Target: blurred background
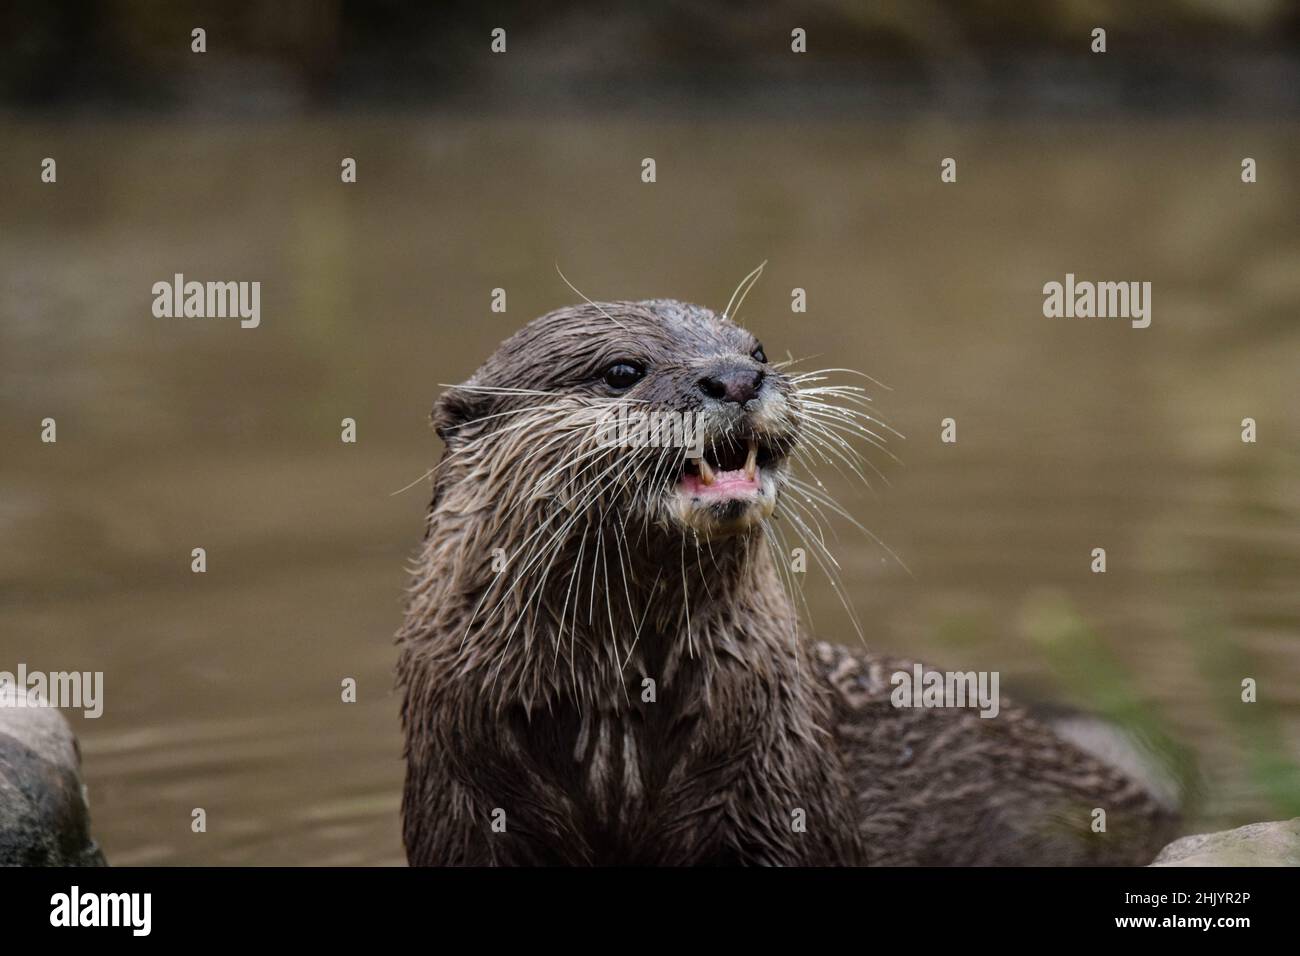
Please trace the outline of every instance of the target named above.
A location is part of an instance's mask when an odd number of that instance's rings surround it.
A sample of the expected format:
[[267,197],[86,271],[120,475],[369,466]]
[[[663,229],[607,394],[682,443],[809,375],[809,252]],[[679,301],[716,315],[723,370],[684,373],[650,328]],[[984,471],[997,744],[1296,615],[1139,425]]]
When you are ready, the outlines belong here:
[[[555,265],[592,299],[678,297],[720,308],[751,267],[769,261],[741,316],[775,356],[861,369],[890,387],[871,389],[880,413],[902,434],[869,491],[826,473],[825,484],[911,571],[846,522],[834,519],[844,583],[873,647],[960,669],[1000,670],[1004,693],[1103,713],[1149,741],[1193,794],[1188,831],[1300,815],[1300,375],[1300,193],[1300,12],[1281,0],[979,2],[523,3],[60,3],[8,0],[0,15],[0,669],[104,671],[104,717],[77,716],[96,832],[113,864],[399,864],[400,739],[391,642],[428,495],[422,476],[441,451],[426,419],[441,384],[464,380],[501,339],[535,315],[573,301]],[[153,318],[151,286],[180,272],[190,279],[261,281],[262,324]],[[1082,279],[1151,281],[1154,322],[1043,318],[1041,286],[1070,272]],[[809,570],[810,631],[847,644],[858,640],[829,582]],[[190,573],[191,548],[207,548],[208,573]],[[1259,703],[1240,702],[1242,678],[1258,680]],[[1089,572],[1093,547],[1107,548],[1107,574]],[[357,444],[339,442],[342,418],[357,419]],[[490,53],[492,28],[507,29],[507,54]],[[942,158],[957,159],[958,182],[940,183]],[[1089,52],[1093,27],[1107,29],[1107,53]],[[57,184],[40,182],[42,158],[57,159]],[[340,183],[342,158],[357,159],[357,183]],[[792,288],[807,289],[808,313],[791,313]],[[57,444],[39,441],[44,417],[57,419]],[[1258,183],[1241,182],[1242,158],[1258,161]],[[1258,421],[1258,443],[1241,442],[1242,418]],[[192,28],[206,29],[207,53],[190,53]],[[657,183],[640,182],[642,158],[656,158]],[[489,311],[494,287],[507,289],[508,312]],[[340,702],[345,677],[358,680],[358,703]],[[957,420],[957,444],[938,440],[945,417]],[[807,54],[790,52],[793,28],[807,30]],[[193,808],[207,810],[207,833],[190,832]]]

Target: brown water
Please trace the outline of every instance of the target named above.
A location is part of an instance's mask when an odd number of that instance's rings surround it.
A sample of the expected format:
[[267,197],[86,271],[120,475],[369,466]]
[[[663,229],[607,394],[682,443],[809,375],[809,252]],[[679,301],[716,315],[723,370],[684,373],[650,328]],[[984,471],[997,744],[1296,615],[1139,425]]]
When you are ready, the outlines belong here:
[[[860,368],[893,387],[874,390],[882,413],[908,438],[875,460],[890,482],[866,493],[829,474],[826,483],[911,569],[838,520],[844,580],[875,647],[1002,673],[1003,687],[1037,699],[1090,706],[1161,731],[1196,754],[1206,787],[1190,826],[1207,827],[1300,813],[1300,485],[1299,368],[1300,240],[1294,167],[1300,134],[1268,125],[981,125],[579,120],[474,122],[432,117],[338,119],[309,125],[0,124],[0,449],[0,668],[104,670],[105,716],[78,718],[96,831],[113,863],[399,863],[400,738],[391,675],[407,558],[419,539],[426,488],[392,494],[428,469],[439,451],[426,417],[440,384],[464,379],[503,336],[534,315],[572,300],[554,265],[593,298],[680,297],[722,307],[738,279],[764,258],[770,263],[742,316],[776,355]],[[1043,318],[1041,285],[1069,271],[1082,278],[1153,282],[1153,324]],[[262,281],[262,324],[153,318],[151,286],[179,271],[189,278]],[[834,639],[857,640],[829,585],[811,572],[807,584],[816,630]],[[1238,703],[1242,676],[1259,680],[1260,704]],[[339,184],[340,157],[358,158],[359,183]],[[41,157],[58,159],[57,186],[38,183]],[[1241,156],[1259,160],[1260,183],[1239,182]],[[958,184],[940,184],[937,164],[958,157]],[[1107,548],[1108,573],[1089,573],[1091,548]],[[489,311],[490,289],[508,289],[508,314]],[[792,287],[808,289],[808,314],[790,313]],[[358,444],[339,442],[341,418],[358,420]],[[639,182],[641,157],[656,157],[658,183]],[[940,419],[957,419],[957,444],[939,442]],[[208,573],[190,573],[190,550],[207,548]],[[358,680],[359,703],[340,702],[342,678]],[[57,419],[58,444],[39,442],[44,417]],[[1245,416],[1258,420],[1258,444],[1239,441]],[[207,833],[190,832],[193,808],[207,810]]]

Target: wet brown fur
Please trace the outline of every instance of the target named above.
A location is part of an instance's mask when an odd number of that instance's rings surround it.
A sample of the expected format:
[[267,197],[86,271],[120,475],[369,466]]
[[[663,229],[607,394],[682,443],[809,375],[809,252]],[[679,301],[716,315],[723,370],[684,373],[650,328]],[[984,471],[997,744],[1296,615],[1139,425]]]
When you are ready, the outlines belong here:
[[[669,300],[581,306],[546,314],[506,341],[468,382],[445,393],[433,417],[448,449],[433,478],[433,498],[398,645],[408,772],[403,801],[403,836],[411,864],[1050,864],[1147,862],[1168,836],[1175,815],[1144,788],[1072,746],[1008,702],[994,720],[963,709],[894,709],[887,675],[911,665],[804,639],[774,557],[767,523],[728,537],[700,538],[674,520],[664,501],[681,462],[675,453],[599,450],[591,440],[593,416],[621,401],[707,413],[713,434],[755,428],[782,451],[798,447],[801,413],[799,390],[787,375],[767,365],[764,404],[746,419],[709,408],[693,385],[709,362],[748,362],[755,343],[749,332],[706,309]],[[623,397],[600,383],[601,370],[622,357],[643,361],[653,372]],[[1094,807],[1108,811],[1107,833],[1090,831]],[[604,483],[586,484],[609,467]]]

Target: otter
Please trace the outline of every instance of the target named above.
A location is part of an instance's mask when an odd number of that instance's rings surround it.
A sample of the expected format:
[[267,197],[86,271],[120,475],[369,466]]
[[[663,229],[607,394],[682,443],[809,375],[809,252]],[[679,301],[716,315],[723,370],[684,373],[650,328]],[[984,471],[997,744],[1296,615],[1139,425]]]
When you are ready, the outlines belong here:
[[[1178,819],[1168,802],[1005,699],[993,720],[966,708],[899,708],[892,705],[890,675],[913,665],[805,636],[795,610],[781,521],[812,551],[817,540],[797,470],[835,456],[849,464],[847,435],[879,436],[851,392],[769,361],[758,339],[726,314],[671,299],[586,303],[544,314],[507,339],[470,379],[442,394],[431,417],[446,450],[432,474],[432,498],[397,644],[407,771],[402,806],[404,845],[412,865],[839,865],[1136,864],[1150,862]],[[609,416],[628,409],[694,417],[704,436],[702,455],[660,442],[608,442]],[[1095,808],[1106,810],[1105,832],[1094,832]]]

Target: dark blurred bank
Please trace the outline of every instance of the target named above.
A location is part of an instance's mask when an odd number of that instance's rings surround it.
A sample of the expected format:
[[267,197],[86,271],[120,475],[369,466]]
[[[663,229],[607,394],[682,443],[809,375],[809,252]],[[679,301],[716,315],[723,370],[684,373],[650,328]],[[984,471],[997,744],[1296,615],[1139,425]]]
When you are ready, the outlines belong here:
[[[814,4],[782,0],[610,4],[604,0],[416,3],[309,0],[270,3],[127,0],[93,3],[7,0],[0,13],[0,101],[28,109],[194,110],[260,116],[333,108],[466,107],[511,110],[648,107],[754,109],[783,112],[907,113],[925,108],[969,119],[989,115],[1207,112],[1245,116],[1293,115],[1300,106],[1300,5],[1286,0],[1048,0],[1022,3],[1001,0],[829,0]],[[505,28],[510,69],[502,69],[489,48],[489,34]],[[207,30],[207,56],[190,54],[190,30]],[[807,31],[807,54],[790,56],[791,30]],[[1091,30],[1107,30],[1107,54],[1091,53]]]

